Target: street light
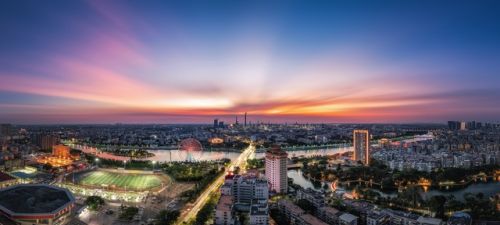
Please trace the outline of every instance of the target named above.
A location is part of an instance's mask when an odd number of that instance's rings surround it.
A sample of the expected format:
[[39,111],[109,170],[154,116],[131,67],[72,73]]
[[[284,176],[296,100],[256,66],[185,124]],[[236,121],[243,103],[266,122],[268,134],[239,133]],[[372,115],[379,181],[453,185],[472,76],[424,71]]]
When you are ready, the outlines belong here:
[[154,172],[155,168],[156,161],[152,161],[153,166],[153,170]]
[[126,164],[127,160],[123,160],[124,165],[124,169],[126,169]]
[[95,162],[96,166],[98,166],[99,158],[95,158]]

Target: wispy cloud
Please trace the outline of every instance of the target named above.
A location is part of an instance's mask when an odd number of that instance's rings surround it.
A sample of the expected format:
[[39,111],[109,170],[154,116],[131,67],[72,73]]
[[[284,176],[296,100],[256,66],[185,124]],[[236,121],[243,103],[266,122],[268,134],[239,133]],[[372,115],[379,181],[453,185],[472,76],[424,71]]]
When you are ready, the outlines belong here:
[[[377,29],[362,29],[345,26],[333,27],[326,19],[319,21],[307,21],[317,15],[296,19],[288,26],[286,19],[275,15],[264,18],[256,16],[238,17],[234,26],[229,19],[214,20],[219,14],[208,14],[206,10],[192,17],[154,8],[145,9],[117,2],[88,1],[78,15],[87,15],[86,20],[68,13],[57,13],[57,19],[50,20],[54,34],[41,36],[32,49],[23,49],[21,41],[13,43],[21,54],[0,53],[0,120],[56,122],[60,120],[80,122],[129,121],[171,122],[206,121],[213,117],[231,118],[236,114],[250,112],[256,119],[280,121],[359,121],[366,122],[389,121],[439,121],[451,116],[457,119],[478,118],[494,119],[500,111],[498,81],[498,66],[478,55],[456,54],[435,51],[436,46],[417,45],[410,48],[402,45],[414,41],[415,30],[399,37],[389,25],[377,24]],[[50,97],[39,103],[19,98],[19,102],[11,102],[9,93],[18,93],[37,98],[41,96]],[[373,34],[380,27],[394,35],[386,38],[380,33]],[[418,34],[424,32],[427,26],[419,26]],[[224,15],[231,13],[221,10]]]

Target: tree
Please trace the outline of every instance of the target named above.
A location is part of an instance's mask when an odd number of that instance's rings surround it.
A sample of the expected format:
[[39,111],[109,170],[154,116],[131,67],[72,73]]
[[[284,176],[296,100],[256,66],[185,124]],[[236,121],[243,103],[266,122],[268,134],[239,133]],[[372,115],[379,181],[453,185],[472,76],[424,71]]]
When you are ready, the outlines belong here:
[[305,161],[303,163],[303,169],[306,170],[308,169],[308,163],[309,162]]
[[493,202],[488,199],[481,198],[485,195],[481,195],[477,194],[475,195],[471,193],[466,193],[465,195],[464,193],[465,204],[466,208],[467,208],[471,209],[470,213],[474,219],[484,219],[488,220],[493,219],[497,219],[500,215],[500,213],[496,210],[496,206]]
[[409,202],[411,206],[416,207],[418,202],[419,204],[422,200],[417,187],[413,186],[412,186],[408,188],[403,192],[401,194],[400,192],[399,196],[401,200]]
[[104,199],[98,196],[89,196],[85,201],[85,203],[88,207],[90,210],[94,210],[94,211],[100,208],[105,203]]
[[239,218],[238,220],[240,224],[248,224],[248,221],[249,219],[246,213],[238,213],[238,218]]
[[445,212],[445,208],[444,206],[446,202],[446,197],[441,195],[436,195],[438,196],[432,196],[428,203],[431,210],[431,211],[435,212],[435,217],[444,218]]
[[157,215],[155,225],[169,225],[174,224],[178,217],[179,217],[180,213],[178,210],[171,211],[169,210],[161,210]]
[[139,209],[136,207],[126,207],[121,213],[119,216],[120,219],[127,220],[132,220],[134,216],[138,213]]
[[270,215],[273,220],[279,225],[286,225],[290,224],[285,215],[281,213],[278,209],[271,209],[270,211]]
[[53,169],[53,166],[49,164],[45,164],[41,167],[46,171],[49,171]]

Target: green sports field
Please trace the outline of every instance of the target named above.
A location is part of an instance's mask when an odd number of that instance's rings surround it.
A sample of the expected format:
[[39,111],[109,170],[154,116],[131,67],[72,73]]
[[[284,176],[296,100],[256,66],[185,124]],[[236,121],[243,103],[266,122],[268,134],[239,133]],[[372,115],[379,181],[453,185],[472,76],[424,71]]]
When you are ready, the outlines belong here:
[[104,171],[94,171],[87,173],[81,177],[79,183],[83,185],[103,187],[120,188],[118,189],[135,190],[140,191],[147,190],[161,186],[162,181],[160,177],[156,175],[148,174],[139,174],[117,173],[110,172]]

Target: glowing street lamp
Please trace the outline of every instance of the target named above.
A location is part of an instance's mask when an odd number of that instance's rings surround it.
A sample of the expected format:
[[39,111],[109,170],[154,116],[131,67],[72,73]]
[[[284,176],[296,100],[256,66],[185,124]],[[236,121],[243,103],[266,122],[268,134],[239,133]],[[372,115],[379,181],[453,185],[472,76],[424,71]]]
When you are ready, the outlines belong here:
[[152,161],[153,169],[154,172],[155,168],[156,161]]
[[124,165],[124,169],[126,169],[126,164],[127,160],[123,160]]

